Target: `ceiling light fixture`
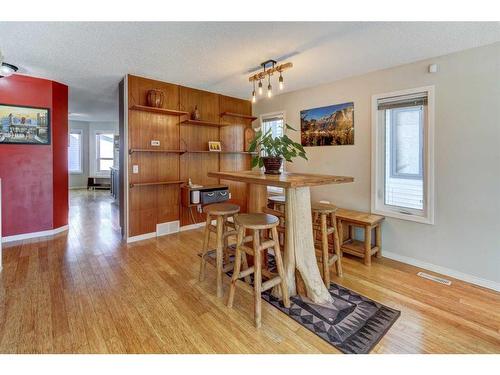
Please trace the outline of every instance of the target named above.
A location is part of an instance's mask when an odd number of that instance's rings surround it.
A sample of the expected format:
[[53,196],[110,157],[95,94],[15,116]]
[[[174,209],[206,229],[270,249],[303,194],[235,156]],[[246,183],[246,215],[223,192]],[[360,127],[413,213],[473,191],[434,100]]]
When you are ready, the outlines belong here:
[[272,95],[272,87],[270,82],[271,74],[269,74],[268,77],[268,85],[267,90],[268,88],[267,95],[269,99]]
[[5,77],[7,77],[13,74],[18,71],[18,67],[14,65],[4,62],[3,57],[3,56],[0,51],[0,78]]
[[279,72],[279,77],[278,81],[280,90],[283,90],[284,86],[284,80],[282,72],[286,70],[293,67],[293,64],[290,62],[283,64],[277,65],[277,62],[274,60],[268,60],[261,63],[262,71],[259,72],[249,77],[249,82],[252,83],[254,88],[252,94],[252,103],[256,101],[254,93],[255,93],[255,82],[258,81],[258,94],[262,96],[263,90],[262,80],[267,77],[268,81],[267,94],[268,98],[272,98],[272,92],[271,77],[275,72]]

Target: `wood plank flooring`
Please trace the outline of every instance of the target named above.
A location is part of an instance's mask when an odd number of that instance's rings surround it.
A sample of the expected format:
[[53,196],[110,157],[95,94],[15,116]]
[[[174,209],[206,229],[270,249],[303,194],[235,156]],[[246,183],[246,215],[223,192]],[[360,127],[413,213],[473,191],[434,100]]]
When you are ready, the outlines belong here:
[[[262,303],[264,324],[260,330],[253,328],[252,297],[244,288],[238,288],[233,309],[225,307],[225,299],[215,298],[215,280],[212,266],[207,266],[207,279],[201,283],[197,280],[199,260],[197,253],[201,247],[202,229],[194,230],[127,245],[120,241],[117,212],[107,192],[71,191],[70,232],[51,238],[24,241],[4,247],[4,267],[0,279],[0,353],[339,353],[336,349],[266,303]],[[365,266],[357,259],[345,256],[344,261],[344,278],[333,277],[333,281],[389,306],[403,311],[400,318],[374,349],[372,353],[500,353],[500,294],[455,280],[451,286],[446,286],[415,276],[420,269],[386,259],[374,259],[371,268]],[[226,292],[229,279],[225,279]]]

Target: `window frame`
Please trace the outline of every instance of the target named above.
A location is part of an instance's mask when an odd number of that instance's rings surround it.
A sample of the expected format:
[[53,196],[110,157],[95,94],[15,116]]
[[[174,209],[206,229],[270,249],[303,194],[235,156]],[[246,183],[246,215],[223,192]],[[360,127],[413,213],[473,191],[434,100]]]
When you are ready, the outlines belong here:
[[[100,160],[110,160],[114,161],[114,157],[110,158],[101,158],[100,155],[100,137],[98,136],[105,134],[111,134],[114,140],[114,132],[110,131],[96,131],[95,134],[95,141],[94,139],[95,145],[96,156],[95,161],[95,171],[96,175],[110,174],[110,170],[101,170],[100,167]],[[112,141],[113,147],[113,151],[114,149],[114,141]]]
[[[265,119],[270,118],[277,117],[281,116],[283,119],[283,135],[287,134],[286,133],[286,115],[285,111],[274,111],[276,112],[265,113],[260,115],[259,117],[260,125],[260,129],[263,129],[263,124]],[[272,194],[273,195],[284,195],[285,193],[284,189],[279,187],[272,186],[268,186],[267,189],[268,193]],[[283,160],[282,168],[282,172],[285,172],[286,168],[285,166],[287,161]]]
[[[83,160],[83,149],[84,145],[83,138],[83,130],[81,129],[70,129],[68,135],[68,173],[72,175],[81,175],[84,173]],[[69,166],[69,156],[70,140],[71,134],[77,134],[81,137],[79,139],[80,145],[79,150],[80,148],[80,169],[77,171],[70,171]]]
[[[434,134],[435,112],[435,88],[433,85],[372,95],[372,139],[371,162],[371,212],[399,219],[434,225],[435,197],[434,174]],[[388,205],[385,204],[384,180],[385,168],[385,149],[386,145],[384,136],[385,132],[385,121],[380,121],[378,106],[378,99],[421,93],[427,92],[427,105],[423,112],[424,118],[423,157],[423,189],[424,199],[423,210],[418,210],[407,208]]]

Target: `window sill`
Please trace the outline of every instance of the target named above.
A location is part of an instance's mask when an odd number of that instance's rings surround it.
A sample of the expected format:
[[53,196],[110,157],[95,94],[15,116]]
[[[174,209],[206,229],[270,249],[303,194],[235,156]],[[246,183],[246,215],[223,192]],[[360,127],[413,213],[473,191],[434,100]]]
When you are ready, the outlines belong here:
[[423,224],[434,225],[434,221],[433,218],[415,215],[416,214],[405,214],[400,212],[388,210],[372,209],[372,213],[382,215],[386,217],[388,217],[409,221],[411,221]]
[[83,175],[83,171],[76,171],[74,172],[69,172],[70,175]]

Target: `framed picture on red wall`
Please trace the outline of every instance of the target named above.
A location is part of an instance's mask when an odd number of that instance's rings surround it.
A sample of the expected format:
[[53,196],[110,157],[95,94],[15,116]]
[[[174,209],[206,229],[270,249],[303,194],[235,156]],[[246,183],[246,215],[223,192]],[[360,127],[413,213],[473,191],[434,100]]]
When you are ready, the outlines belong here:
[[50,145],[51,140],[50,133],[51,128],[50,117],[50,109],[34,107],[0,104],[0,144],[19,144],[42,145]]

